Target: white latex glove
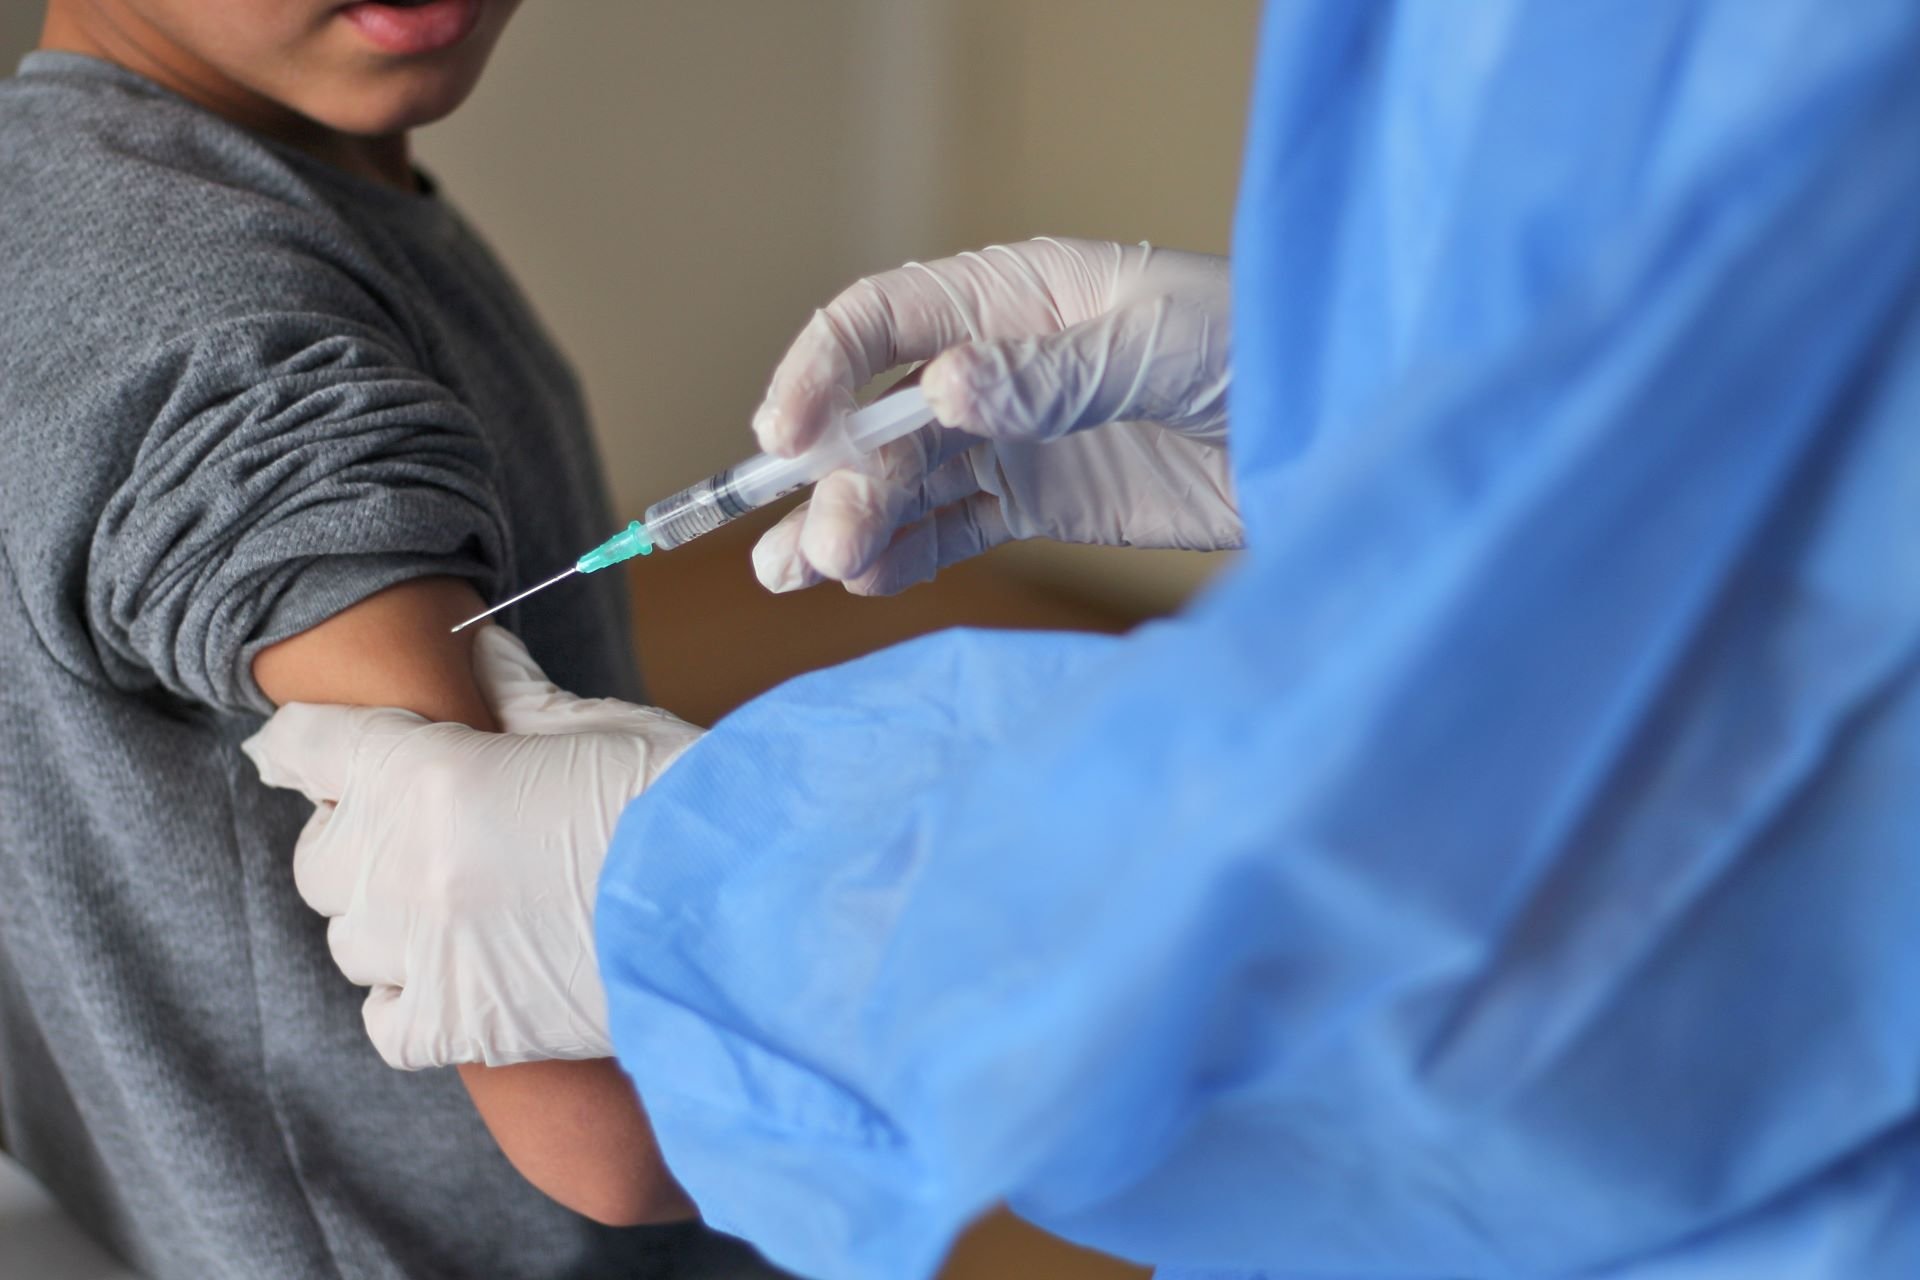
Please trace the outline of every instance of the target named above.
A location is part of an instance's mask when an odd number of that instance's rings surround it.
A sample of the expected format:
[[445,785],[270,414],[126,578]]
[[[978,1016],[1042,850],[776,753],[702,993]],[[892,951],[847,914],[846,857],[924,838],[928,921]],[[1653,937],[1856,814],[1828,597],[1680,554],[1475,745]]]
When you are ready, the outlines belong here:
[[1041,239],[906,267],[859,281],[814,316],[778,366],[753,424],[763,449],[798,454],[855,405],[855,392],[877,375],[904,362],[929,359],[920,382],[944,430],[917,433],[882,449],[862,466],[820,480],[810,499],[763,536],[754,553],[756,574],[771,591],[793,590],[832,577],[858,594],[888,594],[927,579],[947,565],[1014,539],[1045,537],[1069,542],[1214,550],[1240,546],[1242,538],[1225,448],[1230,322],[1228,260],[1205,255],[1101,242]]
[[579,699],[553,686],[511,632],[490,625],[475,639],[475,673],[505,732],[487,733],[394,710],[288,704],[243,746],[267,783],[303,791],[318,807],[295,847],[294,878],[304,901],[329,919],[328,947],[348,980],[372,988],[362,1008],[368,1033],[386,1062],[402,1069],[611,1056],[605,1000],[595,957],[592,920],[597,880],[622,809],[700,736],[701,731],[660,710],[607,699]]

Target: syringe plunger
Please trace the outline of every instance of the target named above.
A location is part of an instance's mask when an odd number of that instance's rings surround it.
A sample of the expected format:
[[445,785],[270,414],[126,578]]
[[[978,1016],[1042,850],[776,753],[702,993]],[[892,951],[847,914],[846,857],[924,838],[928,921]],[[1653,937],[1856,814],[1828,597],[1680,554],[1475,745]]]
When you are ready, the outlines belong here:
[[765,453],[756,455],[652,504],[643,519],[657,549],[671,549],[735,520],[932,423],[933,416],[918,385],[883,397],[853,414],[827,436],[795,459]]

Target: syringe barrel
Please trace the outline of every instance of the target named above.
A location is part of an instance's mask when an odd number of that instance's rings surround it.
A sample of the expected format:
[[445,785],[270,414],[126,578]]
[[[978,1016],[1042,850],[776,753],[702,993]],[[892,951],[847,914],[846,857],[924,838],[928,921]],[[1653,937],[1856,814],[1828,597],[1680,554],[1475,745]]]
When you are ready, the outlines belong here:
[[756,508],[742,503],[730,478],[736,468],[728,468],[652,504],[644,513],[643,520],[658,550],[673,549],[705,533],[710,532]]
[[766,505],[933,421],[918,386],[891,394],[852,415],[843,428],[794,459],[760,453],[650,505],[642,518],[657,550],[672,549]]

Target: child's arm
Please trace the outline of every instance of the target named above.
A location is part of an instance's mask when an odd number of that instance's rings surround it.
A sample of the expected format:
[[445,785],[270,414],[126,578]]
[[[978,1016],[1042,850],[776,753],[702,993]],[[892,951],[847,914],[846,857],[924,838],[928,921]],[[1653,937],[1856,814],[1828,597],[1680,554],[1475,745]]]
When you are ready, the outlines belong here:
[[[614,1062],[596,1061],[530,1063],[500,1068],[462,1066],[460,1076],[497,1143],[523,1176],[555,1200],[597,1221],[621,1225],[691,1217],[694,1207],[666,1170],[637,1097]],[[380,592],[311,629],[260,651],[252,664],[256,684],[277,705],[295,701],[402,707],[428,717],[490,730],[496,727],[471,670],[470,633],[450,634],[449,627],[483,607],[472,587],[454,578],[416,579]]]

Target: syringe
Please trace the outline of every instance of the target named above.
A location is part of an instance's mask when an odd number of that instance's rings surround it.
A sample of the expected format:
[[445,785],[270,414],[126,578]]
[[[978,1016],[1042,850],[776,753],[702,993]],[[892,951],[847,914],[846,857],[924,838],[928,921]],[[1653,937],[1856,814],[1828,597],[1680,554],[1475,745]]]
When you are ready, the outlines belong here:
[[918,385],[888,395],[851,414],[823,440],[793,459],[761,452],[649,506],[642,517],[583,555],[570,568],[452,627],[455,633],[575,574],[587,574],[653,551],[673,549],[787,495],[933,422],[933,416]]

